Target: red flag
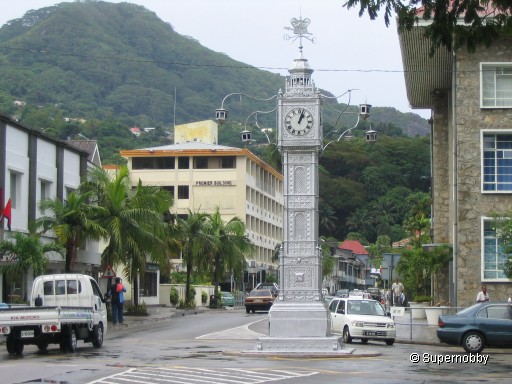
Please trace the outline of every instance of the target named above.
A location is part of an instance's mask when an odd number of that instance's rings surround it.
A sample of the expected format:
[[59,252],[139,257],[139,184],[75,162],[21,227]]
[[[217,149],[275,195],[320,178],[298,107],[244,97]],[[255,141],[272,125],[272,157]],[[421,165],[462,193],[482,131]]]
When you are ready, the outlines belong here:
[[11,231],[11,200],[10,197],[3,211],[3,217],[6,218],[7,218],[7,222],[8,230]]

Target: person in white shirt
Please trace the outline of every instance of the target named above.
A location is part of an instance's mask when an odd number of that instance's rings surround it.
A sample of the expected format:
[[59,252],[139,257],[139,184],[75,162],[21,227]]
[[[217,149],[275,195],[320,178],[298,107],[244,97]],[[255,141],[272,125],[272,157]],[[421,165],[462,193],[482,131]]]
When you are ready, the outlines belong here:
[[399,278],[396,278],[394,283],[393,283],[391,288],[393,297],[393,303],[391,303],[395,306],[400,305],[399,301],[400,295],[404,292],[404,288],[403,284],[399,281]]
[[486,302],[490,300],[489,296],[487,292],[486,285],[482,285],[481,290],[477,295],[476,301],[477,303]]

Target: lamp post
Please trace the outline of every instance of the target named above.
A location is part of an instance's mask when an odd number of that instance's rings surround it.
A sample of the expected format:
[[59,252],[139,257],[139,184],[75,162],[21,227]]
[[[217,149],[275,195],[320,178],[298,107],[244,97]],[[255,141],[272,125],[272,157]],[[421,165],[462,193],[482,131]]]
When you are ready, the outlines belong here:
[[[360,120],[365,120],[369,117],[371,105],[367,104],[360,104],[355,125],[338,135],[335,127],[344,113],[354,113],[348,110],[350,103],[340,111],[334,110],[339,114],[333,129],[325,138],[331,134],[335,137],[325,145],[324,141],[322,111],[322,100],[330,97],[322,95],[313,82],[311,76],[313,72],[303,55],[302,38],[313,41],[307,30],[309,19],[295,18],[291,20],[293,34],[292,41],[299,39],[299,54],[289,71],[290,75],[286,78],[285,91],[266,99],[259,99],[243,93],[233,93],[226,96],[216,114],[217,120],[221,123],[227,119],[228,112],[224,104],[228,97],[235,95],[243,96],[262,101],[269,101],[276,98],[277,106],[268,112],[277,111],[277,146],[283,158],[284,192],[283,243],[279,259],[281,285],[278,298],[269,311],[269,336],[258,339],[257,350],[261,352],[286,352],[312,353],[323,355],[330,353],[347,353],[340,337],[332,335],[330,313],[324,305],[321,288],[322,278],[322,257],[318,231],[319,223],[318,211],[319,197],[319,157],[329,144],[340,140],[358,126]],[[366,139],[371,142],[376,140],[376,132],[370,129],[366,134]],[[250,140],[250,135],[245,125],[242,135],[243,139]],[[353,90],[344,93],[351,96]]]

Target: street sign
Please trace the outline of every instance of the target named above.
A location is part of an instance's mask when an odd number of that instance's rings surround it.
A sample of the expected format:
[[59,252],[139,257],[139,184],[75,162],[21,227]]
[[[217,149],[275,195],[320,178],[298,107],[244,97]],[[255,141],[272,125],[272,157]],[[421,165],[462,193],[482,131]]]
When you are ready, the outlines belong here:
[[100,277],[105,278],[111,278],[116,277],[115,271],[113,269],[111,265],[107,265],[107,266],[102,276]]

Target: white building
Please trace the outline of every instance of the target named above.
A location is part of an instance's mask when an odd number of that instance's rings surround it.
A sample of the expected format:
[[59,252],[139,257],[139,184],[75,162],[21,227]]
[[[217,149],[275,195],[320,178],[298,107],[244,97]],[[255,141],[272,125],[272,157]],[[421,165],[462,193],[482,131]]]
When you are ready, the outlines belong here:
[[[4,207],[7,201],[11,200],[11,232],[28,233],[29,224],[45,214],[38,207],[40,200],[58,198],[64,200],[72,190],[77,189],[82,179],[86,175],[88,166],[93,166],[88,161],[89,153],[65,143],[49,138],[37,130],[31,129],[4,115],[0,115],[0,204]],[[99,278],[100,256],[97,242],[88,242],[79,250],[76,262],[72,267],[74,272],[85,273]],[[31,286],[33,277],[30,271],[21,279],[0,275],[0,301],[8,302],[15,297],[26,298]],[[60,273],[65,271],[64,259],[57,254],[49,254],[48,273]],[[7,228],[7,220],[4,219],[0,227],[0,240],[9,239],[10,233]],[[54,237],[43,237],[43,241],[54,241]],[[0,254],[0,263],[7,262]]]
[[[245,222],[248,236],[255,247],[247,262],[250,279],[248,284],[250,288],[260,281],[260,271],[264,270],[269,274],[278,269],[278,263],[271,260],[274,250],[283,240],[283,176],[247,149],[243,149],[218,145],[217,140],[218,125],[214,122],[209,120],[176,126],[174,134],[176,144],[143,149],[121,151],[121,156],[127,158],[132,185],[136,185],[140,179],[144,185],[160,186],[170,191],[174,197],[174,204],[171,210],[173,214],[187,216],[187,211],[213,213],[218,206],[225,221],[237,216]],[[176,260],[179,268],[183,268],[180,260]]]

